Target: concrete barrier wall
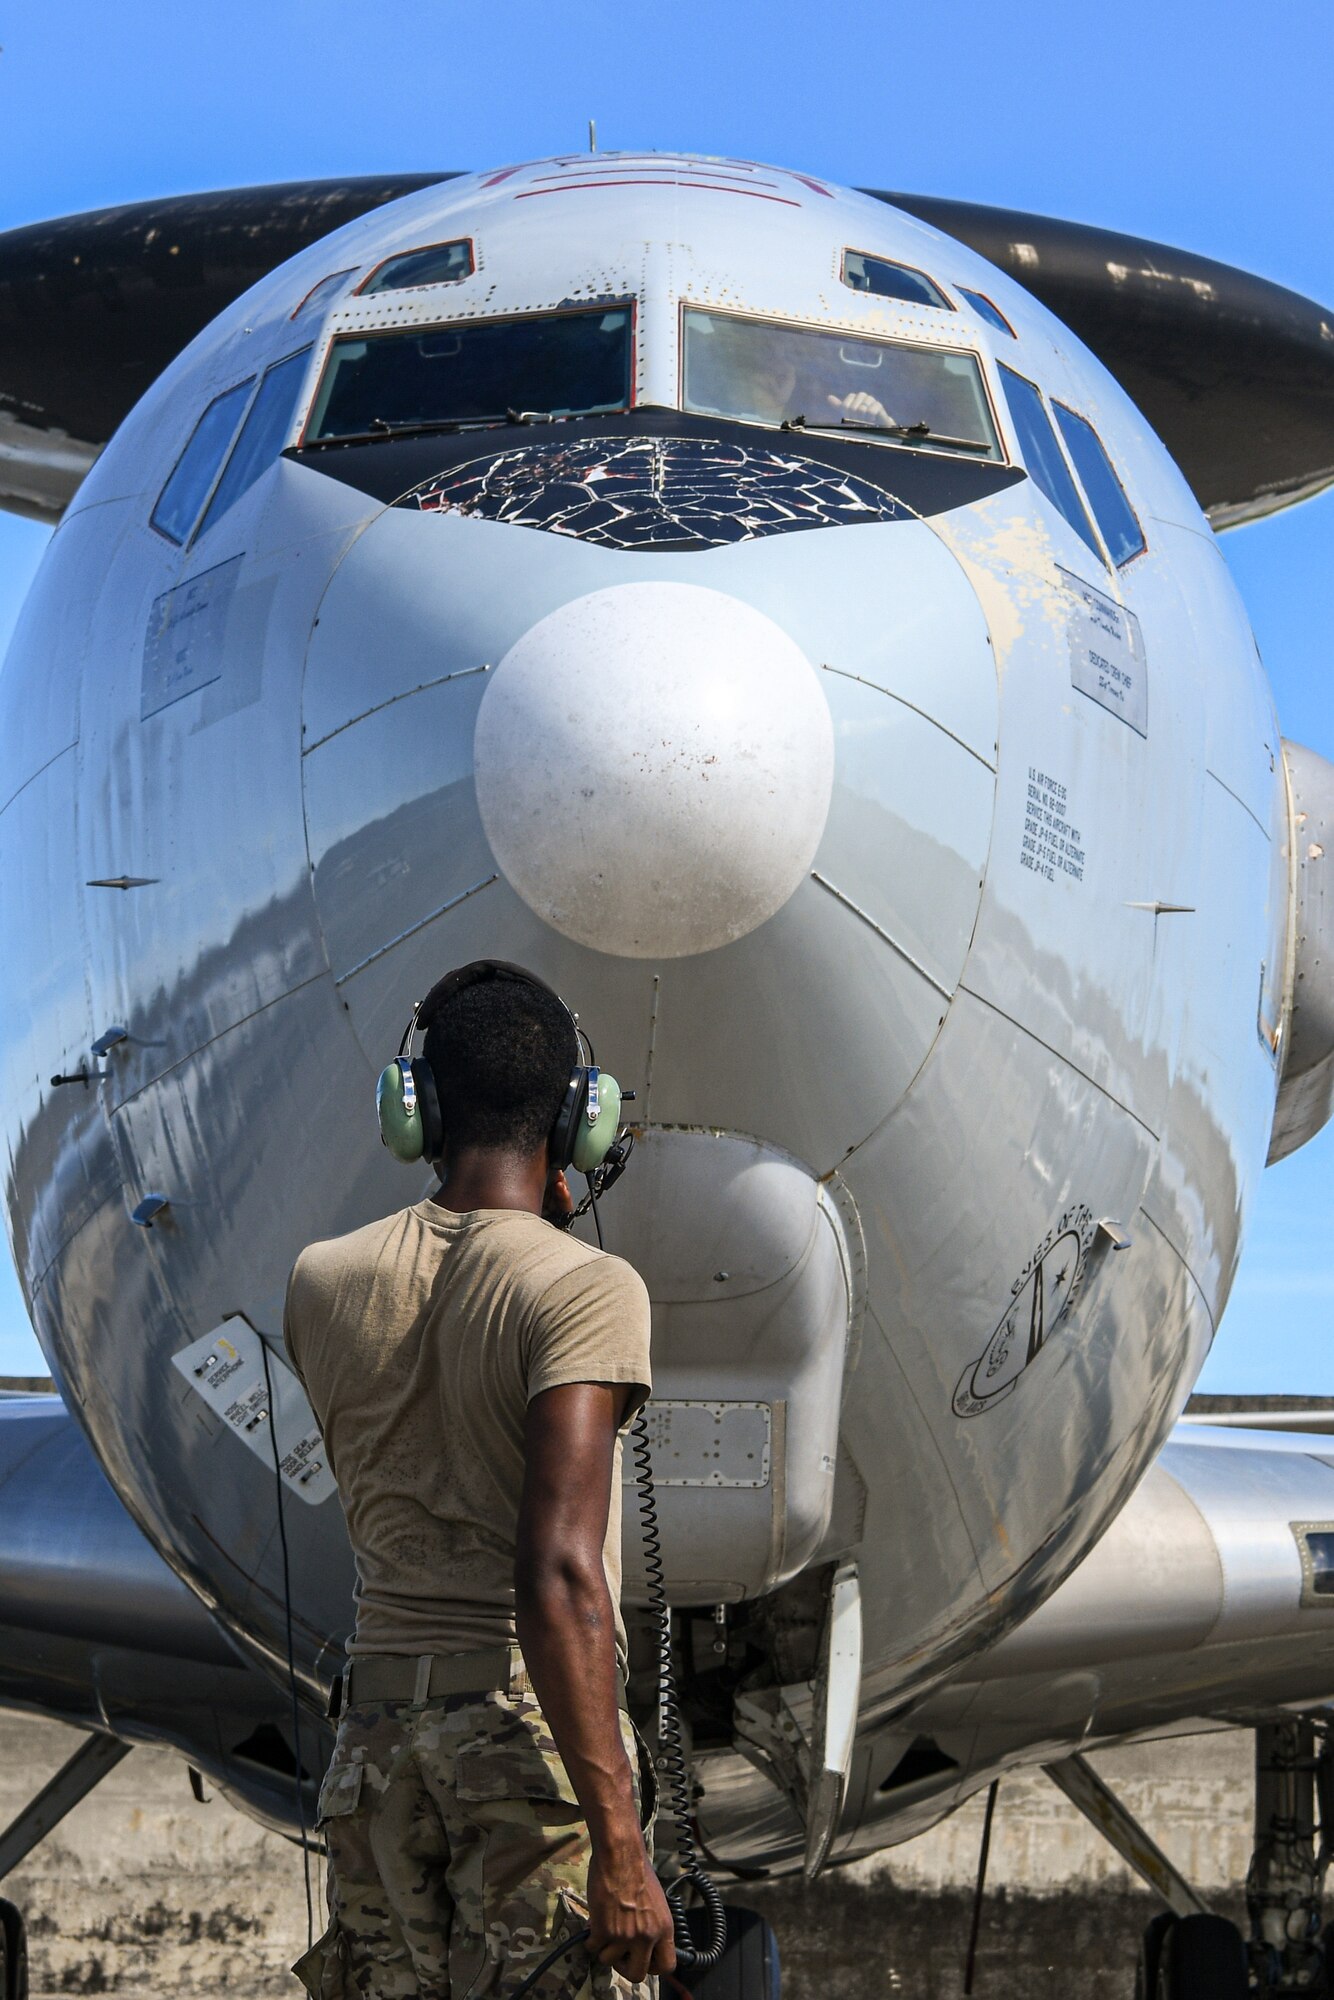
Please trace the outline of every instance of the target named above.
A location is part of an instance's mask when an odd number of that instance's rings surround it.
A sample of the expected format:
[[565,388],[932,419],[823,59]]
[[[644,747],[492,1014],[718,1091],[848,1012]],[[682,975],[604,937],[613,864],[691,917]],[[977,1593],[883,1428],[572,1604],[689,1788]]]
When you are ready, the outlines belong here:
[[[121,1992],[144,1996],[234,1995],[240,2000],[300,1991],[286,1968],[304,1946],[306,1924],[300,1853],[293,1845],[256,1827],[217,1797],[202,1805],[192,1797],[185,1765],[168,1752],[136,1750],[2,1885],[29,1919],[34,1995]],[[888,1992],[935,2000],[958,1995],[983,1810],[980,1798],[928,1835],[804,1888],[789,1881],[727,1889],[729,1897],[761,1910],[776,1924],[784,1952],[784,2000],[877,2000]],[[1122,2000],[1130,1994],[1135,1940],[1156,1905],[1045,1778],[1026,1775],[1003,1782],[995,1822],[976,1991],[980,2000],[1030,2000],[1034,1992]],[[1196,1886],[1234,1913],[1249,1853],[1251,1738],[1230,1732],[1101,1754],[1093,1761]],[[56,1725],[0,1716],[0,1820],[7,1824],[78,1744],[78,1736]],[[323,1928],[322,1862],[312,1862],[316,1928]]]

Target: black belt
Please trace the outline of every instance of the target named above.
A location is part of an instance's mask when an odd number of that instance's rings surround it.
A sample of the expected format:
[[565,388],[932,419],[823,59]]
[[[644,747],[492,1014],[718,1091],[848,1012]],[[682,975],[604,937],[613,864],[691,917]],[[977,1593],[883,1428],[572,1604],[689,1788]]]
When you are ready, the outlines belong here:
[[[334,1681],[328,1710],[333,1719],[352,1706],[381,1701],[405,1700],[417,1705],[449,1695],[503,1692],[516,1696],[534,1692],[520,1650],[516,1645],[499,1645],[466,1654],[384,1655],[359,1655],[351,1659],[344,1673]],[[618,1704],[626,1708],[625,1683],[618,1666]]]

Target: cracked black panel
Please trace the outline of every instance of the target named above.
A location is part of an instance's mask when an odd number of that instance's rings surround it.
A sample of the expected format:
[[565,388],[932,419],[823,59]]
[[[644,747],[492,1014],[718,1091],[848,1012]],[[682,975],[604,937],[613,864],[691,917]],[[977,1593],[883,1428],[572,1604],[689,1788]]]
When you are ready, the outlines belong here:
[[911,510],[874,484],[796,453],[680,436],[620,436],[533,444],[455,466],[412,489],[397,504],[427,512],[454,513],[571,536],[618,549],[702,549],[798,530],[912,519]]

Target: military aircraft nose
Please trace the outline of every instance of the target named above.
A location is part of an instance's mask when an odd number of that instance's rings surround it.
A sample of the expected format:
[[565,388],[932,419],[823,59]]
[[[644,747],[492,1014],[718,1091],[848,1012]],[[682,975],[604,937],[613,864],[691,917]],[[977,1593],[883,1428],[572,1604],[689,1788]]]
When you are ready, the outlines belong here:
[[483,826],[502,872],[534,913],[572,940],[617,956],[677,957],[718,948],[756,929],[787,902],[808,872],[826,825],[834,776],[834,732],[829,706],[812,665],[796,642],[762,611],[716,589],[675,581],[636,581],[594,591],[561,605],[527,629],[498,662],[479,708],[474,741],[474,776]]
[[[825,1171],[881,1124],[911,1086],[937,1037],[971,948],[992,835],[999,682],[987,622],[967,572],[927,523],[907,521],[776,535],[703,552],[613,552],[568,535],[387,507],[338,559],[308,643],[302,702],[302,771],[312,890],[339,1003],[374,1070],[396,1046],[407,1008],[449,965],[487,954],[531,964],[596,1019],[598,1048],[641,1088],[645,1123],[749,1133]],[[813,1031],[838,1048],[839,1061],[812,1069],[801,1052]]]

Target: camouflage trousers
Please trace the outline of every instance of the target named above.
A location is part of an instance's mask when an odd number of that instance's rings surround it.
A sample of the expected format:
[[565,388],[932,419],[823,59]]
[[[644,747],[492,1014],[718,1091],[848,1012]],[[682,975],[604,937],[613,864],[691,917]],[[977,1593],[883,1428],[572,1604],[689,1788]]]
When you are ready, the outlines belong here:
[[[344,1714],[319,1800],[318,1825],[327,1846],[330,1928],[293,1969],[309,1995],[325,2000],[506,2000],[552,1945],[587,1922],[588,1833],[566,1771],[536,1702],[529,1693],[447,1695],[418,1706],[404,1699],[353,1706]],[[656,1981],[636,1988],[576,1946],[552,1965],[531,1991],[531,2000],[647,2000]],[[638,1785],[637,1745],[628,1717],[621,1718],[627,1755]]]

